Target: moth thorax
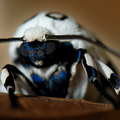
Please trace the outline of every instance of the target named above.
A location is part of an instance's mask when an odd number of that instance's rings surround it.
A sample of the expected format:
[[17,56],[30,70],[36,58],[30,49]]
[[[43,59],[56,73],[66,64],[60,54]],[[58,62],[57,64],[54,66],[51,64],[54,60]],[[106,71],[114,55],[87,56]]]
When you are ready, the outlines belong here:
[[40,26],[35,26],[37,27],[32,27],[28,29],[24,32],[24,40],[28,41],[26,42],[31,42],[36,40],[40,41],[44,41],[45,39],[45,35],[48,34],[46,35],[54,34],[50,32],[52,31],[49,31],[49,30],[45,28]]

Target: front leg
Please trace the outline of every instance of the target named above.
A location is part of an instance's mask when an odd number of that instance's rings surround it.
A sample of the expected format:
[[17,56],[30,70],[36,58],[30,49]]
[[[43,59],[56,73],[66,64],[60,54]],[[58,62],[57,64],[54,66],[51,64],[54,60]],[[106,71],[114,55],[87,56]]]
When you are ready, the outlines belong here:
[[39,95],[38,89],[27,79],[27,77],[14,66],[12,65],[5,65],[7,66],[3,67],[1,74],[1,80],[3,84],[8,92],[12,103],[14,107],[15,105],[15,98],[14,93],[16,89],[15,82],[15,81],[19,84],[21,88],[25,90],[28,94],[33,95],[37,95],[35,94]]
[[54,72],[52,76],[51,76],[49,81],[50,87],[51,92],[54,97],[62,97],[62,98],[66,97],[66,96],[68,92],[69,80],[68,73],[66,71],[65,67],[61,65],[62,66],[59,66],[56,72]]
[[[88,76],[89,81],[93,84],[101,95],[102,95],[113,104],[116,109],[120,108],[119,107],[118,103],[116,103],[118,102],[114,100],[112,96],[108,94],[106,90],[105,90],[100,82],[99,83],[98,76],[98,72],[97,67],[98,67],[96,63],[98,61],[95,61],[93,57],[88,53],[87,52],[86,50],[83,50],[83,55],[82,62],[84,69],[86,72]],[[114,78],[118,80],[114,81],[117,82],[115,81],[119,82],[118,79],[116,78]],[[106,70],[105,72],[107,72]]]
[[13,93],[14,93],[16,88],[15,87],[15,81],[18,85],[19,83],[19,86],[27,92],[27,94],[31,95],[35,95],[37,94],[39,95],[38,89],[34,86],[26,76],[14,66],[12,65],[8,65],[10,64],[6,65],[7,66],[3,67],[1,74],[1,80],[3,84],[8,92],[11,91]]

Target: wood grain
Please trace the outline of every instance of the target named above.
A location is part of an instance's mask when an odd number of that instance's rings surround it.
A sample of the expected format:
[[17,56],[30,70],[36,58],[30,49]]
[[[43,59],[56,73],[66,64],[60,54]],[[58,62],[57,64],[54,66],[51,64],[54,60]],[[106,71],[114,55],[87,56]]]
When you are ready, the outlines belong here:
[[0,93],[0,120],[3,119],[38,119],[43,120],[43,119],[47,120],[52,119],[56,120],[61,119],[80,119],[84,120],[91,119],[98,119],[96,120],[107,119],[112,120],[113,118],[115,119],[119,118],[120,111],[115,111],[112,106],[112,105],[97,103],[81,100],[83,101],[72,99],[54,98],[38,96],[34,97],[36,96],[27,97],[29,96],[17,96],[18,98],[19,103],[21,107],[22,108],[15,108],[17,109],[12,108],[10,100],[8,94],[2,93]]

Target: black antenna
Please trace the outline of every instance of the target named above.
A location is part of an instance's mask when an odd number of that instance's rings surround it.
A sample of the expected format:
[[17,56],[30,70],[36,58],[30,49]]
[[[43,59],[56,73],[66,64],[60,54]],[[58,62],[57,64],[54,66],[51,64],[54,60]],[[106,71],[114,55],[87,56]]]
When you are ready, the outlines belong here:
[[0,43],[5,42],[14,42],[17,41],[15,42],[20,41],[24,41],[23,38],[24,37],[21,37],[17,38],[2,38],[0,39]]
[[[45,35],[45,39],[48,40],[60,40],[58,39],[63,40],[65,40],[70,39],[68,41],[72,39],[80,40],[89,42],[94,44],[102,48],[115,55],[119,57],[120,57],[120,53],[105,45],[98,41],[93,41],[92,39],[84,37],[85,36],[77,35]],[[23,38],[24,37],[19,37],[17,38],[6,38],[0,39],[0,43],[5,42],[12,42],[25,41]]]
[[114,50],[109,47],[108,47],[100,42],[98,41],[93,41],[92,39],[84,37],[85,36],[77,35],[45,35],[46,40],[56,40],[61,39],[59,40],[73,39],[77,39],[82,40],[93,43],[93,44],[97,45],[102,48],[117,56],[120,57],[120,53]]

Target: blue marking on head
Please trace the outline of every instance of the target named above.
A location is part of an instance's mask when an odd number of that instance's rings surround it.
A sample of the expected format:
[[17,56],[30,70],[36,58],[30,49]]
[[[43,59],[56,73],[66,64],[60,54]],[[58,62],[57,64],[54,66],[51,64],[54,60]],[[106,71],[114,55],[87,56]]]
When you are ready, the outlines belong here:
[[[27,43],[25,43],[26,48],[27,46],[27,50],[28,52],[33,50],[33,48],[29,45],[28,41]],[[31,58],[33,57],[30,55],[29,54],[29,59],[33,62]]]
[[30,51],[31,49],[31,48],[28,42],[26,43],[25,44],[26,48],[27,46],[27,51]]
[[44,43],[42,44],[37,41],[34,41],[34,43],[25,43],[25,45],[29,54],[29,58],[31,62],[32,60],[33,64],[35,61],[39,61],[44,59],[44,54],[46,43]]

